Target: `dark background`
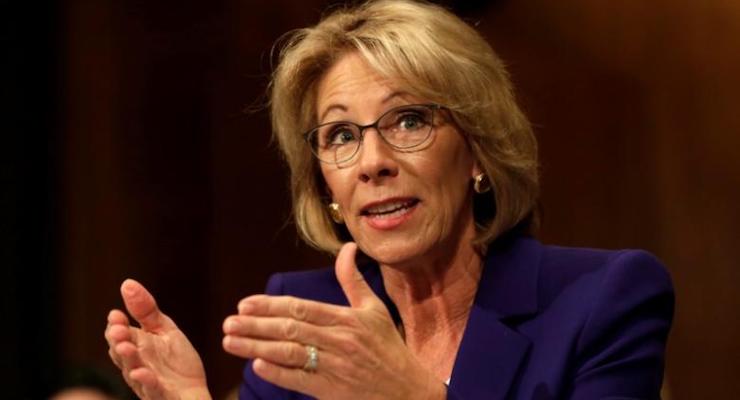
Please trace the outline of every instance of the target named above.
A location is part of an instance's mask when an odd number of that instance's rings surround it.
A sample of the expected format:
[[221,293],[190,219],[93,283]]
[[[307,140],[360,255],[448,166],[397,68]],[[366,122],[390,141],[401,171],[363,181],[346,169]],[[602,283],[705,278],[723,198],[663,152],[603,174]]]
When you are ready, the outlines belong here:
[[[327,265],[331,261],[298,242],[290,219],[286,171],[271,140],[267,113],[259,109],[269,77],[271,44],[285,31],[315,23],[329,1],[180,1],[48,1],[0,3],[2,119],[0,123],[0,265],[2,289],[2,398],[39,398],[64,366],[82,364],[113,371],[102,334],[108,309],[120,306],[118,286],[125,277],[135,277],[149,287],[202,353],[214,395],[221,397],[240,380],[241,361],[221,351],[221,323],[243,296],[261,291],[271,272]],[[478,27],[508,63],[522,103],[534,123],[541,146],[544,223],[539,235],[544,242],[578,246],[646,248],[659,256],[672,273],[677,292],[677,312],[668,350],[667,382],[673,399],[730,398],[740,391],[740,331],[737,257],[740,193],[740,2],[667,0],[614,2],[532,0],[445,2]]]

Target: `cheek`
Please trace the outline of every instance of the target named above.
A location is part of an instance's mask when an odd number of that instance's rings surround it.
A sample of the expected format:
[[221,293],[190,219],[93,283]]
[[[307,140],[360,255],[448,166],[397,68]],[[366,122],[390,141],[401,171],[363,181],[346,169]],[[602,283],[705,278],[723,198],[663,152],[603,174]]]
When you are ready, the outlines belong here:
[[[471,175],[474,163],[469,152],[456,146],[453,152],[437,157],[437,162],[428,164],[428,171],[434,173],[427,176],[435,176],[434,182],[429,182],[433,185],[431,189],[435,192],[435,196],[439,202],[437,206],[440,212],[445,214],[448,219],[455,219],[463,217],[460,213],[466,209],[466,203],[472,201],[470,190]],[[449,221],[449,223],[454,223],[454,221]]]
[[331,196],[334,201],[338,202],[343,203],[341,197],[343,196],[342,189],[348,186],[342,182],[342,171],[338,170],[335,168],[327,167],[322,164],[321,171],[323,178],[328,190],[328,194]]
[[436,197],[440,202],[436,205],[438,214],[443,217],[445,221],[445,225],[452,225],[462,218],[464,218],[463,214],[467,208],[467,203],[472,201],[468,193],[467,183],[464,177],[458,176],[449,176],[443,181],[438,183]]
[[467,152],[460,149],[454,149],[457,150],[446,154],[438,154],[437,157],[431,157],[425,164],[424,174],[420,176],[426,176],[434,190],[441,192],[441,195],[446,201],[459,202],[461,196],[465,196],[468,187],[472,178],[473,163],[472,158]]

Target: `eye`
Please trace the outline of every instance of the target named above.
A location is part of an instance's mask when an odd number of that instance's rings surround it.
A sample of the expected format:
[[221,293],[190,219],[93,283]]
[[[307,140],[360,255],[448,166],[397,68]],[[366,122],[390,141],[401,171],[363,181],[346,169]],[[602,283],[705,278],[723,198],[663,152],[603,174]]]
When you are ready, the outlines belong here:
[[400,115],[399,114],[396,124],[397,128],[404,131],[412,131],[417,130],[427,125],[427,121],[424,116],[416,112],[410,112],[408,111]]
[[350,126],[346,125],[339,125],[331,127],[328,131],[326,139],[327,146],[343,145],[353,141],[357,139],[354,130]]

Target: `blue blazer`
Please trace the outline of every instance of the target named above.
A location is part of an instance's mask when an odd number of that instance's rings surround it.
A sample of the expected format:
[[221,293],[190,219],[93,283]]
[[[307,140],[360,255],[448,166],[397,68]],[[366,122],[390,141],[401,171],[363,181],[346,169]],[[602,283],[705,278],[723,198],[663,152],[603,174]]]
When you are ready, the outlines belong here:
[[[673,315],[674,297],[670,277],[658,260],[647,252],[636,250],[611,251],[544,246],[534,239],[523,237],[499,239],[490,246],[479,285],[452,372],[448,393],[448,399],[472,400],[477,399],[658,399],[662,380],[665,346]],[[268,281],[266,293],[276,295],[289,295],[336,304],[349,305],[331,269],[277,274]],[[310,397],[274,386],[256,376],[249,361],[244,370],[244,382],[240,390],[240,399],[306,399]],[[398,312],[386,293],[378,265],[369,265],[361,268],[366,279],[377,295],[386,303],[393,318],[398,319]]]

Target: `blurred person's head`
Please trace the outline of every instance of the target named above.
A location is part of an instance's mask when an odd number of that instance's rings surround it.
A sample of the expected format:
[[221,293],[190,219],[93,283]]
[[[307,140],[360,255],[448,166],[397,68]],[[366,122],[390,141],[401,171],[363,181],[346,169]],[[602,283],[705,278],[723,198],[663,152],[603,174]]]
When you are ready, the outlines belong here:
[[65,369],[59,374],[55,382],[50,389],[48,398],[51,400],[126,400],[134,398],[132,393],[118,377],[96,368],[80,366],[73,366]]
[[117,400],[116,398],[109,395],[97,388],[85,387],[70,387],[62,390],[54,394],[49,400]]

